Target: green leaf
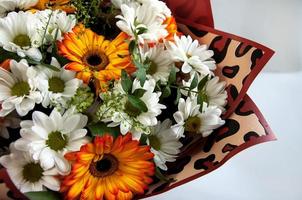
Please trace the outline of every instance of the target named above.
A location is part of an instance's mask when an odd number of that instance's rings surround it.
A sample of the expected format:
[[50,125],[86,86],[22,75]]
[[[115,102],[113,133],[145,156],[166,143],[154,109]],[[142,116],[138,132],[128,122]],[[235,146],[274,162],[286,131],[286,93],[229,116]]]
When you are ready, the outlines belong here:
[[167,177],[163,175],[159,168],[156,168],[155,176],[160,180],[166,182],[170,182],[169,178],[168,180]]
[[25,193],[25,196],[31,200],[59,200],[61,199],[59,194],[54,192],[48,191],[44,191],[46,192],[31,192]]
[[8,59],[13,59],[17,61],[20,61],[21,59],[17,54],[10,52],[7,51],[2,48],[0,48],[0,56],[1,54],[0,59],[0,63],[1,63]]
[[177,96],[175,101],[174,102],[175,105],[177,105],[179,101],[179,100],[181,97],[181,91],[179,87],[177,90]]
[[141,98],[146,92],[146,90],[144,89],[136,89],[132,95],[136,97]]
[[137,35],[140,35],[147,32],[148,30],[148,29],[144,27],[141,27],[137,28],[138,32],[137,30]]
[[190,86],[190,90],[192,90],[197,87],[198,83],[198,76],[199,75],[195,74]]
[[174,66],[171,70],[168,81],[169,84],[172,84],[176,82],[176,69]]
[[202,112],[203,110],[203,103],[206,102],[206,99],[204,99],[205,96],[201,93],[199,93],[197,97],[197,102],[200,106],[200,107],[199,111]]
[[170,96],[171,94],[171,89],[168,85],[163,89],[162,93],[161,98],[166,98]]
[[122,70],[121,82],[123,90],[127,93],[131,92],[132,88],[132,82],[127,73],[125,70]]
[[133,40],[129,43],[129,51],[132,55],[136,47],[136,42],[137,41]]
[[106,123],[100,122],[92,124],[91,124],[87,126],[93,136],[102,136],[106,134],[109,134],[115,137],[118,137],[120,133],[120,131],[119,127],[108,127]]
[[208,81],[209,75],[206,76],[199,82],[198,87],[198,91],[202,90],[205,86]]
[[143,87],[146,80],[146,69],[142,68],[138,69],[138,70],[136,74],[137,77],[140,82],[140,85]]
[[142,134],[140,140],[140,142],[142,145],[146,145],[147,143],[148,136],[146,134]]
[[138,59],[137,57],[137,59],[133,59],[133,62],[135,66],[139,69],[145,69],[145,65],[147,64],[141,63]]
[[148,110],[148,108],[144,102],[140,99],[132,95],[128,95],[128,100],[131,104],[134,107],[142,111],[143,112],[147,112]]

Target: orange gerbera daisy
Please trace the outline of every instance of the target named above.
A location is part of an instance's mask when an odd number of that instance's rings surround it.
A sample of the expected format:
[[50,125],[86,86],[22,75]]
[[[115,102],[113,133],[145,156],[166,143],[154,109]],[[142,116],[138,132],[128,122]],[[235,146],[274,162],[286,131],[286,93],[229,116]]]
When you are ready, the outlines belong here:
[[165,25],[167,25],[166,30],[167,30],[169,34],[165,39],[168,40],[172,41],[174,40],[174,36],[175,34],[177,35],[181,35],[180,31],[179,33],[178,30],[178,29],[176,21],[174,17],[168,17],[164,22]]
[[63,179],[61,187],[61,192],[66,193],[66,199],[71,200],[77,199],[86,200],[131,200],[135,194],[143,194],[153,180],[151,178],[154,174],[155,168],[153,162],[151,160],[154,156],[150,151],[150,146],[139,146],[139,141],[133,140],[131,134],[127,134],[126,136],[119,136],[115,141],[111,135],[107,135],[100,137],[95,137],[94,142],[82,146],[80,152],[69,153],[64,157],[73,163],[71,173]]
[[66,69],[78,72],[77,77],[87,83],[93,78],[99,79],[99,86],[103,89],[107,86],[109,81],[120,79],[122,69],[125,69],[128,73],[132,73],[135,71],[135,67],[133,66],[126,41],[129,37],[124,33],[119,34],[113,41],[105,40],[104,36],[98,35],[89,29],[86,29],[82,24],[73,29],[73,32],[67,33],[62,41],[58,44],[59,53],[68,59],[73,62],[66,65]]
[[34,9],[41,10],[49,9],[50,8],[56,10],[62,10],[68,13],[72,13],[75,12],[75,9],[71,4],[70,0],[39,0],[37,4],[34,7]]

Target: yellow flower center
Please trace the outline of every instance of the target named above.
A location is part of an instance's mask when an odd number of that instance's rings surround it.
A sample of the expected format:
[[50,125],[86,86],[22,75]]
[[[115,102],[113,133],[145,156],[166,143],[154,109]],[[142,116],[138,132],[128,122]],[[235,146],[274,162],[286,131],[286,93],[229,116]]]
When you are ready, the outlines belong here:
[[88,52],[84,57],[84,63],[89,66],[90,69],[94,71],[99,71],[105,69],[108,64],[109,64],[109,60],[106,54],[102,52]]
[[29,95],[30,91],[30,87],[28,83],[26,82],[22,82],[24,81],[20,82],[19,82],[14,85],[11,89],[11,95],[14,96],[20,97],[24,96]]
[[158,151],[159,150],[161,149],[161,143],[158,137],[157,137],[153,135],[152,135],[148,137],[151,147]]
[[51,78],[50,78],[48,82],[49,84],[49,91],[51,91],[55,93],[60,93],[64,92],[65,86],[65,82],[61,79],[57,77],[53,77]]
[[201,119],[199,117],[195,116],[196,117],[189,117],[185,123],[185,131],[190,132],[194,132],[194,133],[199,131],[200,127],[201,127],[202,123]]
[[23,168],[22,175],[23,173],[23,178],[27,181],[33,183],[37,182],[42,178],[43,174],[44,171],[40,165],[41,164],[35,163],[28,163],[30,164],[26,164]]
[[53,132],[51,132],[48,137],[48,140],[46,141],[46,145],[50,148],[55,151],[59,151],[64,149],[66,147],[67,143],[67,136],[62,134],[61,132],[57,131]]
[[31,41],[30,39],[27,35],[23,34],[19,34],[21,35],[17,35],[13,40],[13,43],[21,47],[27,47],[31,46]]
[[100,178],[105,178],[103,177],[109,176],[113,174],[117,171],[119,163],[116,157],[110,154],[106,154],[104,155],[103,155],[102,159],[96,162],[92,162],[90,165],[89,170],[92,176]]
[[154,62],[152,60],[150,66],[148,70],[148,74],[153,75],[158,71],[158,65]]

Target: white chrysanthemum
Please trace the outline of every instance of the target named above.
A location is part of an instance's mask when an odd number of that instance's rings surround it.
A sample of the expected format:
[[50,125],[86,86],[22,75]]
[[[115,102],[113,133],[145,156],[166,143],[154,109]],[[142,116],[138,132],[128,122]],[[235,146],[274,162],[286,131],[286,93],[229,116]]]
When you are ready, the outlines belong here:
[[46,109],[49,105],[53,106],[57,106],[59,108],[67,108],[67,102],[75,95],[77,90],[81,85],[82,81],[76,78],[75,77],[76,73],[72,71],[61,68],[59,62],[53,57],[51,64],[56,67],[60,70],[59,72],[43,67],[43,66],[38,68],[36,80],[38,89],[41,91],[43,98],[42,104]]
[[48,116],[41,112],[35,111],[32,116],[33,120],[31,121],[21,121],[21,138],[15,142],[16,149],[28,151],[36,161],[40,161],[42,167],[46,169],[50,169],[54,167],[62,174],[68,174],[70,170],[70,165],[64,157],[66,153],[80,150],[81,146],[89,142],[86,137],[87,131],[84,127],[86,126],[88,120],[87,116],[74,112],[74,109],[67,110],[62,116],[55,108],[49,116]]
[[17,118],[16,115],[12,114],[11,114],[7,116],[2,118],[1,116],[0,119],[0,137],[7,139],[9,138],[9,132],[7,128],[10,128],[15,129],[20,127],[20,122],[21,122],[20,118]]
[[[51,43],[55,40],[60,40],[63,38],[63,34],[69,32],[71,32],[74,27],[75,26],[77,21],[75,15],[67,15],[67,13],[61,10],[54,10],[56,11],[48,10],[42,10],[44,11],[39,11],[35,14],[40,23],[40,24],[37,30],[37,34],[35,36],[34,40],[36,44],[41,45],[42,45],[42,39],[45,33],[46,33],[46,34],[43,41],[44,44]],[[47,31],[45,32],[45,31],[46,26],[47,27]]]
[[157,167],[158,167],[163,170],[167,170],[166,162],[172,162],[176,161],[177,154],[181,153],[180,152],[180,147],[181,149],[182,145],[171,127],[172,123],[172,121],[168,119],[167,119],[161,123],[160,122],[155,126],[151,128],[151,133],[148,137],[147,144],[151,146],[151,151],[154,155],[154,161]]
[[0,117],[4,117],[10,113],[15,109],[19,115],[22,116],[28,115],[26,114],[33,109],[36,103],[38,104],[42,102],[42,97],[39,91],[36,90],[36,83],[34,80],[36,73],[33,68],[28,66],[27,60],[21,60],[19,63],[13,60],[12,60],[10,64],[10,68],[11,72],[8,71],[0,67],[0,103],[2,104],[0,112]]
[[116,17],[121,20],[117,21],[117,25],[122,31],[126,33],[133,38],[139,31],[142,28],[146,29],[146,31],[138,36],[139,42],[143,44],[145,40],[148,43],[153,43],[158,41],[161,39],[165,38],[168,34],[166,27],[163,23],[166,18],[171,16],[171,11],[167,8],[166,4],[160,1],[154,0],[156,1],[143,1],[142,4],[129,4],[131,5],[123,4],[121,6],[121,10],[122,14]]
[[9,12],[16,11],[25,11],[32,7],[38,3],[38,0],[0,0],[0,17],[5,17]]
[[120,94],[109,94],[109,97],[102,97],[104,100],[104,104],[100,108],[99,112],[99,116],[101,116],[101,120],[105,122],[112,122],[108,125],[112,127],[120,126],[121,133],[125,134],[129,132],[133,133],[133,138],[139,139],[142,133],[149,134],[150,132],[149,127],[157,125],[157,116],[161,114],[162,110],[166,108],[166,106],[159,103],[159,99],[161,95],[161,92],[154,92],[155,87],[156,83],[154,79],[146,80],[144,85],[145,86],[141,87],[140,83],[137,79],[133,81],[132,93],[137,89],[143,89],[146,91],[143,96],[139,98],[147,107],[147,111],[145,112],[136,108],[130,103],[119,82],[116,86],[115,92],[120,92]]
[[27,56],[39,62],[42,58],[42,55],[38,48],[40,46],[35,43],[36,39],[37,41],[36,35],[39,25],[38,21],[34,14],[27,12],[11,12],[4,18],[0,18],[0,47],[2,47],[8,51],[17,53],[21,57]]
[[0,157],[0,162],[6,169],[10,178],[16,187],[23,193],[31,192],[46,191],[46,187],[47,188],[54,191],[59,191],[60,187],[60,181],[55,177],[59,174],[56,169],[47,169],[43,167],[39,162],[32,159],[28,152],[16,150],[13,142],[10,147],[11,154],[4,156]]
[[200,134],[204,137],[209,136],[213,131],[215,129],[219,127],[224,124],[224,120],[220,118],[222,111],[218,107],[214,106],[209,106],[205,103],[203,104],[203,108],[202,112],[199,111],[200,107],[197,103],[197,97],[189,97],[185,100],[181,98],[178,105],[178,110],[173,116],[177,124],[173,126],[173,128],[178,137],[184,137],[184,131]]
[[212,71],[216,69],[216,65],[214,60],[212,58],[213,54],[214,55],[213,51],[209,50],[208,49],[206,45],[200,45],[197,39],[193,41],[191,37],[189,36],[184,36],[178,37],[176,34],[174,37],[174,42],[170,41],[166,42],[166,46],[174,60],[177,62],[181,63],[181,71],[184,73],[189,73],[193,74],[193,73],[197,72],[201,75],[213,74]]
[[[216,106],[224,112],[226,108],[224,108],[227,103],[227,99],[226,82],[222,81],[223,82],[219,82],[219,77],[215,76],[217,77],[212,78],[207,82],[205,86],[200,92],[202,94],[203,98],[208,105],[212,106]],[[183,86],[188,87],[190,87],[192,81],[194,77],[193,75],[190,80],[186,82],[186,81],[183,80]],[[181,90],[182,94],[186,96],[188,95],[188,92],[184,90]],[[198,91],[197,87],[192,90],[194,91]],[[196,95],[196,93],[192,92],[191,95]],[[205,77],[202,77],[198,79],[200,80]]]
[[151,48],[148,48],[146,44],[144,48],[142,51],[143,57],[145,61],[147,59],[151,61],[150,69],[146,72],[151,75],[153,79],[155,79],[156,82],[160,80],[163,84],[167,82],[172,68],[174,65],[173,61],[169,53],[165,48],[163,44],[159,44]]

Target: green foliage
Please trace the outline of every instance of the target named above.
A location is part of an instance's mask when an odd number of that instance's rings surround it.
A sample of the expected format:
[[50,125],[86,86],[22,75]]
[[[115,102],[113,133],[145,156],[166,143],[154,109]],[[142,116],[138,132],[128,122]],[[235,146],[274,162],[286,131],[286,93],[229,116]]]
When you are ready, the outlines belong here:
[[146,105],[142,100],[137,97],[132,95],[128,95],[128,99],[129,103],[131,103],[132,106],[137,109],[141,111],[142,112],[147,112],[148,110],[147,106]]
[[77,89],[76,93],[72,98],[69,103],[70,106],[75,106],[77,110],[77,111],[82,113],[84,112],[93,104],[94,100],[94,94],[89,87],[81,87]]
[[189,89],[192,90],[197,87],[198,83],[198,76],[199,75],[195,74],[193,80],[192,81]]
[[122,70],[121,81],[122,86],[123,90],[127,93],[130,93],[132,89],[132,82],[131,78],[130,78],[125,70]]
[[106,123],[101,122],[97,122],[99,123],[96,123],[88,125],[88,128],[93,136],[102,136],[106,134],[109,134],[116,138],[117,137],[119,136],[120,132],[120,131],[119,127],[108,127]]
[[59,200],[61,199],[59,194],[54,192],[48,191],[45,191],[41,192],[31,192],[25,193],[25,196],[30,200]]
[[138,98],[141,98],[146,92],[146,90],[142,89],[136,89],[133,93],[132,95]]
[[198,87],[198,91],[203,90],[205,86],[209,79],[209,75],[206,76],[199,82]]

